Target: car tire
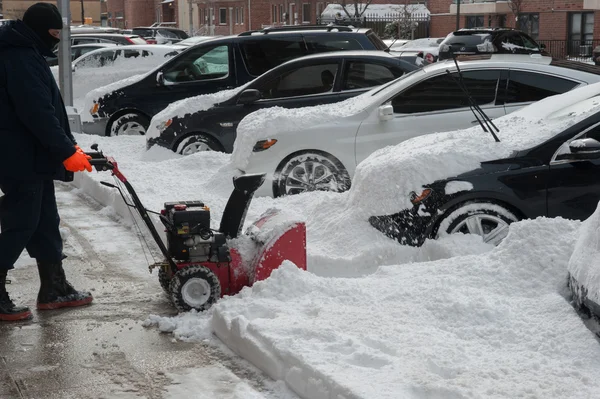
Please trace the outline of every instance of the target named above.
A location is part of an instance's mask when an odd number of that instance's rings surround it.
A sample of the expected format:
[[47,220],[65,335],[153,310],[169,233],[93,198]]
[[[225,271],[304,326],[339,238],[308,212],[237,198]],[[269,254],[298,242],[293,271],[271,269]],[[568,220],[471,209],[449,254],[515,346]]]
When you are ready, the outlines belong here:
[[137,135],[145,135],[151,121],[146,116],[133,112],[124,114],[118,117],[110,124],[109,133],[110,136]]
[[216,151],[223,152],[223,149],[219,142],[207,135],[198,133],[194,133],[185,137],[176,144],[172,149],[175,152],[181,155],[190,155],[198,152],[207,151]]
[[348,190],[351,184],[351,180],[347,171],[339,160],[332,156],[323,152],[317,151],[309,151],[290,155],[282,162],[276,172],[273,184],[273,190],[276,197],[287,195],[291,195],[309,191],[322,191],[343,192]]
[[199,311],[203,311],[209,308],[220,298],[221,290],[220,282],[217,276],[207,267],[199,265],[193,265],[184,268],[175,273],[170,283],[170,289],[171,299],[176,308],[181,312],[186,312],[192,309]]
[[470,201],[461,204],[448,213],[439,224],[435,238],[439,238],[443,236],[456,233],[473,234],[479,235],[483,238],[484,242],[497,246],[505,238],[508,233],[508,225],[519,220],[514,212],[499,204],[489,201]]

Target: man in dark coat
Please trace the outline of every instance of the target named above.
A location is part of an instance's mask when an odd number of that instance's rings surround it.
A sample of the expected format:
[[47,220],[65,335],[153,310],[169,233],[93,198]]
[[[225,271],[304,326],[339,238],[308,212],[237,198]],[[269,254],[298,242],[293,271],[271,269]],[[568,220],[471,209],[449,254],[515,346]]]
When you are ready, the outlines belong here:
[[68,181],[74,172],[92,169],[87,156],[79,149],[70,130],[67,115],[59,90],[44,56],[53,56],[52,50],[59,41],[58,37],[63,26],[61,15],[55,6],[47,3],[36,3],[27,10],[22,20],[14,21],[0,28],[0,188],[4,194],[0,202],[0,320],[21,320],[31,318],[32,314],[27,307],[14,305],[6,290],[7,274],[25,248],[37,262],[41,283],[37,304],[38,309],[53,309],[69,306],[78,306],[90,303],[92,299],[90,292],[78,292],[67,282],[62,265],[62,240],[59,230],[59,218],[54,189],[54,179]]

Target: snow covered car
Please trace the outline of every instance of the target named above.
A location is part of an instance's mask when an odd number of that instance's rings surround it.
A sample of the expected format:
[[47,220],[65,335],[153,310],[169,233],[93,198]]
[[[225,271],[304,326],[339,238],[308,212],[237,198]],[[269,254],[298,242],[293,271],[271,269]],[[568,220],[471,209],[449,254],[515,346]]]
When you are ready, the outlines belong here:
[[421,59],[421,62],[428,64],[438,61],[439,47],[444,38],[423,38],[410,41],[398,47],[394,46],[390,48],[390,53],[404,57],[409,57],[413,56],[417,59]]
[[376,86],[384,84],[416,69],[415,65],[399,59],[383,51],[345,51],[343,52],[330,52],[298,58],[283,64],[267,72],[248,84],[239,89],[188,98],[172,104],[153,118],[146,136],[148,149],[154,145],[159,145],[184,155],[206,150],[231,152],[236,136],[236,129],[240,121],[247,115],[259,109],[277,106],[293,108],[340,102],[345,99],[359,95]]
[[598,228],[600,221],[600,207],[598,207],[592,216],[584,222],[579,232],[579,237],[568,265],[568,283],[572,293],[574,305],[581,313],[595,316],[600,319],[600,239]]
[[544,45],[540,45],[532,38],[524,32],[509,28],[465,28],[451,33],[440,43],[439,50],[439,60],[450,59],[455,55],[469,55],[494,53],[517,54],[538,54],[547,55],[544,50]]
[[[317,190],[344,191],[348,189],[357,164],[379,149],[420,135],[466,128],[478,123],[469,106],[469,100],[455,80],[457,76],[454,62],[449,60],[432,64],[407,74],[388,84],[341,103],[296,110],[284,110],[280,108],[261,110],[247,116],[239,125],[233,155],[234,166],[244,173],[267,173],[268,184],[264,184],[257,194],[279,196]],[[489,55],[486,60],[479,56],[474,60],[459,62],[464,82],[473,99],[493,119],[506,115],[526,105],[552,95],[563,93],[577,87],[600,81],[600,72],[596,67],[576,62],[559,61],[537,55]],[[270,143],[267,150],[261,143]]]
[[417,138],[377,153],[365,162],[370,172],[356,177],[362,180],[375,177],[375,170],[380,171],[385,166],[385,176],[398,172],[394,187],[388,189],[388,205],[398,204],[399,211],[370,217],[369,221],[374,227],[403,244],[419,246],[429,239],[456,233],[480,235],[484,242],[497,246],[506,236],[510,222],[541,217],[559,217],[583,221],[592,214],[600,201],[600,126],[600,82],[559,96],[551,97],[499,120],[498,143],[478,127],[469,130]]

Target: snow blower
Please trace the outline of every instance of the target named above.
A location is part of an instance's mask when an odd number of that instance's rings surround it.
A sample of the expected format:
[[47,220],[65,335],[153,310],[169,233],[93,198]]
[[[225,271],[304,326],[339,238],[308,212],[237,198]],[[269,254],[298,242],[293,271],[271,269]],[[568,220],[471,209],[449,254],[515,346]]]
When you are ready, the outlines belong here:
[[[166,202],[161,212],[153,212],[144,207],[131,184],[118,168],[118,164],[113,158],[104,156],[95,143],[91,148],[95,152],[88,152],[91,165],[98,171],[110,171],[115,178],[117,185],[106,182],[100,184],[118,190],[126,205],[137,210],[165,259],[149,266],[150,272],[157,267],[160,284],[178,310],[183,312],[193,309],[200,311],[206,310],[222,296],[236,294],[244,287],[269,277],[272,271],[280,266],[284,260],[289,260],[306,271],[306,228],[304,222],[290,221],[282,217],[277,209],[270,209],[248,228],[245,234],[241,234],[246,213],[255,192],[264,182],[265,174],[244,175],[233,179],[234,189],[228,200],[218,231],[211,229],[210,210],[201,200]],[[149,214],[157,214],[165,229],[166,245]],[[129,196],[120,188],[121,182]]]

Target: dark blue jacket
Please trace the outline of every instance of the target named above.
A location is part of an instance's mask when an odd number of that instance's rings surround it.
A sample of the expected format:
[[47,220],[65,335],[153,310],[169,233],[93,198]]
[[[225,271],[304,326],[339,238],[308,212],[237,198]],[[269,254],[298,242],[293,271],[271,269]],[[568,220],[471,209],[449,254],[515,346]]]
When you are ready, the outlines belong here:
[[75,153],[75,141],[69,127],[68,119],[59,89],[44,56],[54,55],[44,45],[35,33],[21,21],[15,21],[0,28],[0,178],[5,177],[26,180],[53,179],[69,180],[62,162]]

